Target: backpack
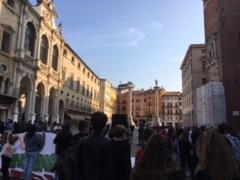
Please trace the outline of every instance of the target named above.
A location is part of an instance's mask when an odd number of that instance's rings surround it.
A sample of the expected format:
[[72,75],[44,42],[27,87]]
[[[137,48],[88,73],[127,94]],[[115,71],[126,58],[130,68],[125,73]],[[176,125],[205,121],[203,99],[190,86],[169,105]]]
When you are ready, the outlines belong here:
[[75,147],[70,147],[65,153],[59,157],[57,161],[55,166],[55,170],[59,180],[78,180],[79,178],[79,165],[77,153],[78,152],[77,149],[79,148]]
[[10,158],[12,157],[15,152],[15,148],[13,144],[12,146],[9,142],[9,137],[10,133],[8,133],[7,136],[7,142],[3,145],[1,154]]
[[228,141],[230,144],[232,150],[234,154],[235,158],[239,163],[240,161],[240,140],[236,137],[230,136],[228,136],[226,137]]

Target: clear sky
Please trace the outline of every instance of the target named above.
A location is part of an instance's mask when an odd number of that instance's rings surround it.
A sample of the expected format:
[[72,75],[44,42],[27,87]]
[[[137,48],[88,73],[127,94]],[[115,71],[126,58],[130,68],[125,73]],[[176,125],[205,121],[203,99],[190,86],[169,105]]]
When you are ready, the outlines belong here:
[[99,76],[106,79],[116,86],[121,82],[123,83],[132,81],[138,89],[144,88],[146,89],[154,86],[154,80],[157,79],[160,85],[164,87],[168,90],[181,90],[181,75],[180,66],[187,49],[190,44],[199,43],[204,43],[204,37],[203,8],[202,0],[55,0],[59,18],[58,22],[62,22],[64,29],[64,35],[65,39],[70,45],[91,68]]

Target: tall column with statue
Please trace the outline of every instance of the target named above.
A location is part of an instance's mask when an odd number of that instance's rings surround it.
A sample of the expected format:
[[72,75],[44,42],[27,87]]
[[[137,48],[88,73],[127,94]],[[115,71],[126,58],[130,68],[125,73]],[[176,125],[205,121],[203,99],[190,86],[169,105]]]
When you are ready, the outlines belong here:
[[133,120],[132,109],[132,90],[134,87],[133,83],[130,82],[129,81],[127,86],[129,95],[128,98],[128,117],[129,125],[134,125],[135,124]]
[[159,113],[159,89],[160,89],[158,85],[158,81],[156,79],[155,82],[155,88],[154,86],[155,94],[155,111],[154,124],[153,122],[154,126],[158,126],[161,125]]

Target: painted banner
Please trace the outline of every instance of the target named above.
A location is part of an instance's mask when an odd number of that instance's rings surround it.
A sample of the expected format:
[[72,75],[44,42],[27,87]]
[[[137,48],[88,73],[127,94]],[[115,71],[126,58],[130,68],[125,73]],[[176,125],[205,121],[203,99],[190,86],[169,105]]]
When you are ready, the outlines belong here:
[[[54,178],[54,174],[53,169],[54,169],[57,158],[56,154],[55,153],[55,145],[53,141],[56,135],[53,133],[45,133],[45,144],[43,149],[39,154],[35,163],[35,165],[33,169],[33,177],[44,180],[53,180]],[[18,138],[19,137],[17,141],[14,145],[16,149],[16,151],[12,159],[10,167],[10,175],[15,178],[23,178],[23,172],[25,160],[25,146],[24,139],[25,133],[21,133],[23,134],[17,134]]]

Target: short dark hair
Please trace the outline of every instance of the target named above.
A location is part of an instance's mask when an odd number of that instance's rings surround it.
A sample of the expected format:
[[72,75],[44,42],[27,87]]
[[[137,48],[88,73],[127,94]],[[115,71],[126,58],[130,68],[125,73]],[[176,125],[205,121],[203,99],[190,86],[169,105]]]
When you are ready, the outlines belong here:
[[101,133],[106,125],[108,119],[105,113],[101,112],[95,112],[91,117],[91,124],[94,131],[98,133]]
[[89,128],[89,122],[86,120],[80,120],[78,123],[78,129],[80,132],[85,131]]
[[112,136],[117,138],[121,138],[125,135],[123,134],[127,135],[128,133],[128,131],[125,126],[121,125],[117,125],[113,127],[115,128],[112,129]]

